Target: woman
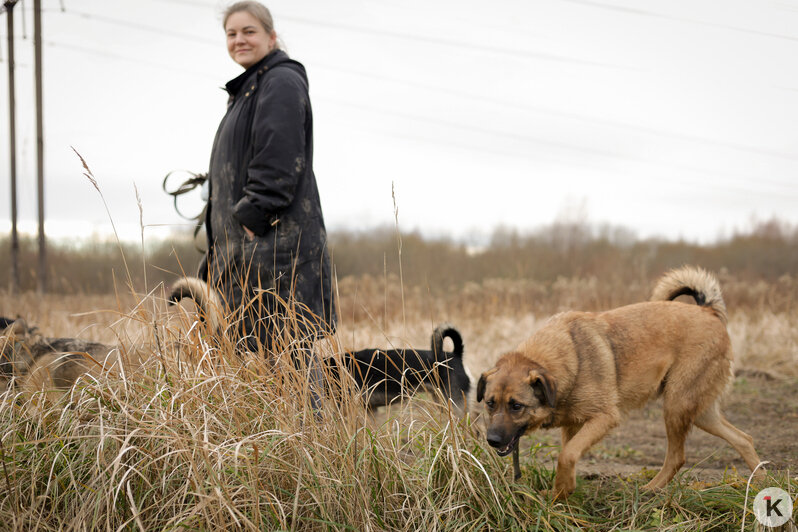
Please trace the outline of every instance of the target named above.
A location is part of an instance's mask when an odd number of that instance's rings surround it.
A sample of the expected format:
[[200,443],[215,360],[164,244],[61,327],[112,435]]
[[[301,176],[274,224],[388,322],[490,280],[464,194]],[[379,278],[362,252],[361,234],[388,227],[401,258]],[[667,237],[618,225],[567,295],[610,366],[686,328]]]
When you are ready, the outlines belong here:
[[250,349],[280,350],[283,341],[311,341],[335,326],[335,311],[332,301],[331,269],[318,190],[312,167],[313,144],[312,117],[305,68],[279,49],[270,12],[257,1],[236,2],[226,10],[223,21],[229,55],[246,71],[225,85],[229,96],[226,113],[220,124],[214,141],[209,170],[210,195],[206,217],[208,244],[207,269],[200,274],[219,289],[231,309],[243,311],[242,327]]

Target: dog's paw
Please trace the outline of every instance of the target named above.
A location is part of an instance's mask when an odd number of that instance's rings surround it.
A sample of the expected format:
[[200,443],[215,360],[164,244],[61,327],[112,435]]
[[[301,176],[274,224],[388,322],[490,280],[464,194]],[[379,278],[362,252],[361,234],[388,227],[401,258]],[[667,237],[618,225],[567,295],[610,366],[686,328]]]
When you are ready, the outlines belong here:
[[554,501],[563,501],[569,497],[574,490],[566,491],[555,489],[551,489],[543,490],[540,492],[543,497],[549,500]]
[[654,492],[660,490],[663,486],[656,482],[655,483],[656,479],[655,478],[640,488],[644,491],[650,492]]

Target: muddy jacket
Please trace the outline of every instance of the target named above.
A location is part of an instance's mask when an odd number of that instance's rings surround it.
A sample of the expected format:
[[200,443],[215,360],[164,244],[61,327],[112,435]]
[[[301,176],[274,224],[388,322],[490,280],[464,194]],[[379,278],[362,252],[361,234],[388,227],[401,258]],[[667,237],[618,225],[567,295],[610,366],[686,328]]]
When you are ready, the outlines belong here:
[[[206,217],[208,241],[208,279],[220,288],[231,308],[237,307],[252,294],[253,287],[272,288],[286,301],[291,296],[329,326],[334,324],[335,317],[332,302],[331,271],[326,234],[317,186],[312,166],[313,152],[312,115],[304,66],[277,49],[225,86],[229,96],[227,111],[219,126],[214,142],[209,170],[210,196]],[[242,226],[249,228],[257,236],[252,240],[248,239]]]

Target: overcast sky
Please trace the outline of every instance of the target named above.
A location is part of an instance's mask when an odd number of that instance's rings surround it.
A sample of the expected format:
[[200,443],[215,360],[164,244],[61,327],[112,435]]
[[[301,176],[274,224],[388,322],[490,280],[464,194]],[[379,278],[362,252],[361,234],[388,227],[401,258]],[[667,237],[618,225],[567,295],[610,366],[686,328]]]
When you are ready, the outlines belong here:
[[[267,3],[288,53],[308,68],[315,129],[315,168],[328,228],[365,228],[394,223],[393,185],[401,230],[461,238],[489,234],[499,224],[528,231],[562,218],[630,227],[639,237],[658,236],[706,241],[772,216],[798,224],[798,0],[497,0],[493,2],[413,0],[281,0]],[[227,2],[205,0],[43,0],[46,231],[50,236],[105,234],[112,228],[101,199],[86,178],[72,146],[88,161],[123,237],[138,238],[139,215],[134,184],[141,195],[146,238],[154,238],[183,224],[159,186],[169,170],[206,171],[214,132],[225,110],[226,94],[219,87],[242,71],[227,55],[220,13]],[[32,0],[15,7],[19,205],[21,230],[36,231],[35,119],[33,101]],[[10,229],[6,13],[0,15],[0,198],[0,231]]]

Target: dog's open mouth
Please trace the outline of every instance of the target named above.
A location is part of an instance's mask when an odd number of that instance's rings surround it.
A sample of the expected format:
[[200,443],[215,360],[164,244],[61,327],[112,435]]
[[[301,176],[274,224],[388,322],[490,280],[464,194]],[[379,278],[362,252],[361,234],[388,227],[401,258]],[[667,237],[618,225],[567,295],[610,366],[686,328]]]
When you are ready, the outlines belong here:
[[518,444],[521,437],[525,432],[526,427],[522,427],[513,437],[507,445],[496,449],[496,453],[501,457],[505,457],[512,453]]

